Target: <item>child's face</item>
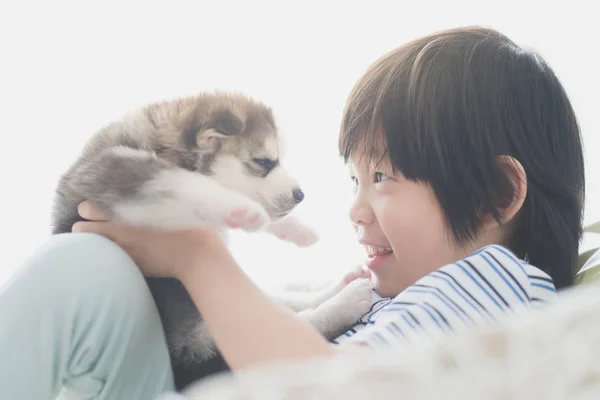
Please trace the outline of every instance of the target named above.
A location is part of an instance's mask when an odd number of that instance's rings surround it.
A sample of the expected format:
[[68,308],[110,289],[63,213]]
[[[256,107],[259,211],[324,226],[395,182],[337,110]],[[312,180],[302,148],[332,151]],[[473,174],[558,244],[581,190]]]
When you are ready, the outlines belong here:
[[441,208],[431,188],[425,185],[407,180],[401,175],[394,175],[389,165],[381,165],[377,168],[367,165],[350,162],[350,171],[355,187],[355,200],[349,213],[359,241],[364,246],[368,256],[367,265],[371,271],[376,291],[383,296],[393,297],[423,276],[447,264],[463,258],[478,248],[476,244],[467,248],[457,246],[446,226]]

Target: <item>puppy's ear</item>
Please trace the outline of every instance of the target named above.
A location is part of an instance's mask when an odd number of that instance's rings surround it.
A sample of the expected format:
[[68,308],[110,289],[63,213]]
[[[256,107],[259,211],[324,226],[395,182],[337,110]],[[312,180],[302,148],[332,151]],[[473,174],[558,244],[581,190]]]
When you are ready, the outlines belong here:
[[220,140],[226,138],[238,135],[242,133],[245,127],[243,121],[237,116],[227,109],[221,109],[211,112],[206,119],[201,117],[202,113],[196,112],[192,112],[184,128],[183,139],[188,148],[196,147],[202,150],[213,150],[219,146]]
[[244,124],[241,119],[228,109],[223,109],[221,110],[217,110],[212,112],[206,124],[205,129],[206,133],[214,137],[226,137],[240,135],[244,129]]

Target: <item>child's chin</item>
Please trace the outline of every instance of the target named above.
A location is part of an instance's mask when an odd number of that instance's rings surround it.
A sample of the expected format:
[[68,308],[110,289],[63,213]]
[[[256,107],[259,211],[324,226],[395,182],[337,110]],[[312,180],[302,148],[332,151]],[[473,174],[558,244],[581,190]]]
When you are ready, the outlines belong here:
[[375,292],[380,296],[383,297],[394,297],[398,294],[393,294],[391,288],[389,288],[389,285],[385,285],[384,282],[386,282],[382,280],[374,273],[372,273],[371,278]]

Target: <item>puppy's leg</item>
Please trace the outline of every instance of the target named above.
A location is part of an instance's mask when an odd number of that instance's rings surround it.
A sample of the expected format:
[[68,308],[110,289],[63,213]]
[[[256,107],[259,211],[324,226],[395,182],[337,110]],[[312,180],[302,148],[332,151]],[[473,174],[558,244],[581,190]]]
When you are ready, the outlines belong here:
[[311,324],[328,340],[332,340],[337,336],[357,323],[359,319],[368,312],[372,304],[373,293],[372,290],[372,282],[368,279],[361,278],[351,282],[346,286],[336,295],[319,306],[315,309],[302,311],[298,315]]
[[281,240],[291,242],[300,247],[307,247],[314,244],[319,240],[318,236],[314,230],[303,223],[297,218],[293,216],[289,216],[281,221],[267,225],[267,231],[277,237]]
[[114,147],[104,151],[90,161],[74,171],[66,180],[69,190],[65,191],[75,193],[83,199],[91,200],[109,212],[117,219],[139,226],[147,226],[168,229],[185,229],[206,226],[238,228],[248,231],[256,231],[269,221],[268,215],[262,206],[246,197],[225,188],[206,176],[182,169],[159,158],[150,152],[123,147]]
[[298,284],[289,285],[281,292],[278,295],[272,294],[273,298],[293,310],[297,312],[316,308],[335,296],[339,293],[350,283],[355,280],[363,278],[369,279],[371,275],[369,271],[364,268],[361,265],[356,267],[344,275],[342,279],[330,283],[322,284],[316,287],[308,284],[304,285]]
[[342,290],[347,285],[342,282],[336,282],[325,287],[319,290],[309,291],[304,291],[290,290],[280,294],[270,294],[270,297],[294,311],[297,312],[317,308],[328,300],[332,298]]

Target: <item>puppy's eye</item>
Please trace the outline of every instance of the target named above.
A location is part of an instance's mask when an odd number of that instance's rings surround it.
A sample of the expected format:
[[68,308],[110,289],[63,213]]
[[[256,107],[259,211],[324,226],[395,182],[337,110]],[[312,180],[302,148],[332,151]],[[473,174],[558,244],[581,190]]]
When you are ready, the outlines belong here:
[[269,159],[263,158],[257,158],[253,159],[253,162],[258,165],[262,168],[268,171],[269,171],[275,167],[276,163],[275,161]]

